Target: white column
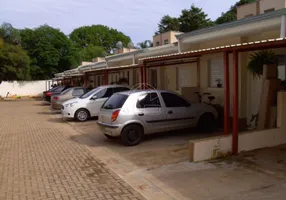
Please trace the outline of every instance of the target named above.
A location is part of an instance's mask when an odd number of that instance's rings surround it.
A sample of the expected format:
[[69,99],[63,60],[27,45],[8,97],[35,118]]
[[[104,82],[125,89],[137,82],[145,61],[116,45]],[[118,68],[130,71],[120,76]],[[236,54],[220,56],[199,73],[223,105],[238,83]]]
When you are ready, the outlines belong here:
[[286,19],[285,15],[282,15],[281,20],[281,27],[280,34],[280,38],[285,38],[286,24]]
[[135,64],[135,53],[132,58],[132,60],[133,62],[131,63]]
[[179,39],[178,42],[178,53],[181,53],[181,43]]

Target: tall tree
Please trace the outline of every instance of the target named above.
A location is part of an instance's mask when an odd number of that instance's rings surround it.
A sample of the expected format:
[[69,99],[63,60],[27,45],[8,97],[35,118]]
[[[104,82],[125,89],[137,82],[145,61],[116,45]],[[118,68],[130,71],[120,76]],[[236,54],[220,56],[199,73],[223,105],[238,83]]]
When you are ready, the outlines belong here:
[[103,47],[106,52],[111,53],[112,49],[116,47],[116,42],[121,41],[124,47],[127,47],[128,43],[131,42],[131,38],[127,36],[120,32],[115,29],[107,27],[108,26],[98,25],[93,25],[91,26],[84,26],[76,29],[70,34],[70,38],[75,45],[79,48],[83,49],[89,46],[90,45],[95,46],[99,46]]
[[179,18],[180,26],[180,31],[183,32],[188,32],[203,28],[214,25],[214,23],[213,23],[205,12],[203,12],[202,8],[199,8],[197,7],[193,4],[189,10],[187,9],[182,10],[182,13]]
[[155,34],[158,34],[170,31],[178,31],[180,30],[180,26],[178,18],[172,17],[168,15],[164,15],[166,16],[163,16],[159,24],[158,25],[158,29],[159,29],[157,33]]
[[67,70],[77,65],[79,60],[76,49],[74,48],[72,43],[66,35],[59,30],[51,27],[47,25],[43,25],[33,30],[31,29],[25,29],[20,32],[21,36],[21,42],[24,49],[27,50],[28,54],[32,59],[31,68],[31,74],[33,79],[45,79],[52,78],[54,73],[55,73]]
[[11,80],[27,80],[31,77],[29,76],[30,70],[29,65],[30,59],[26,52],[23,50],[19,44],[20,42],[20,38],[18,30],[12,27],[12,25],[7,23],[5,23],[1,25],[0,30],[0,84],[2,80],[10,81]]
[[241,0],[239,1],[235,4],[232,6],[231,7],[227,12],[221,14],[221,16],[217,18],[215,22],[216,24],[220,24],[228,22],[235,21],[237,18],[237,6],[240,6],[245,4],[250,3],[256,2],[256,0]]
[[13,44],[20,44],[21,40],[20,34],[18,29],[16,29],[9,23],[3,23],[0,28],[0,36],[6,43]]
[[200,8],[196,7],[193,3],[190,9],[185,9],[181,11],[181,15],[178,18],[167,15],[163,17],[158,25],[158,31],[154,34],[158,34],[166,32],[171,30],[176,31],[184,32],[188,32],[203,28],[214,25],[214,22],[213,22],[209,19],[207,14]]
[[140,49],[148,48],[153,46],[153,44],[150,40],[146,40],[142,42],[139,42],[137,45],[137,47]]
[[87,46],[88,47],[81,49],[83,50],[80,50],[79,54],[81,62],[82,61],[90,61],[94,58],[99,57],[103,57],[105,52],[103,47],[98,46],[94,46],[91,45]]

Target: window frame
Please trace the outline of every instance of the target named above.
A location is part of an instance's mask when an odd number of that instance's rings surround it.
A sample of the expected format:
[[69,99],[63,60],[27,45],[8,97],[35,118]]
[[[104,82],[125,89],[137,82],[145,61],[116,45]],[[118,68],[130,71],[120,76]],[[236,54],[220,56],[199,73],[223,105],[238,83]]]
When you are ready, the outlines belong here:
[[165,45],[169,44],[169,40],[167,39],[164,40],[164,45]]

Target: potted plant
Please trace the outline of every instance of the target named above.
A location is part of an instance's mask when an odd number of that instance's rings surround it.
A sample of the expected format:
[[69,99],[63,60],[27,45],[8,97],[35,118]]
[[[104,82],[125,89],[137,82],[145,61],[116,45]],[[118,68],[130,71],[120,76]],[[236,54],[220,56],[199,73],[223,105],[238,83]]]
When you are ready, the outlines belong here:
[[218,88],[222,88],[222,86],[221,79],[216,79],[217,86]]
[[269,68],[274,71],[274,75],[276,72],[276,78],[277,76],[277,71],[278,71],[277,67],[278,61],[276,56],[274,52],[270,50],[265,50],[263,51],[259,51],[252,54],[251,55],[250,60],[248,64],[248,69],[252,74],[254,78],[260,78],[263,74],[263,70]]

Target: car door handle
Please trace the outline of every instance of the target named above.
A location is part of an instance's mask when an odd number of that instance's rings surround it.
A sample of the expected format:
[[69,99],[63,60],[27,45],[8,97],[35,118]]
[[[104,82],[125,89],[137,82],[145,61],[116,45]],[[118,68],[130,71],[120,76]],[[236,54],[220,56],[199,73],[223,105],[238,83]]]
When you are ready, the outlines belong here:
[[137,115],[141,116],[144,116],[144,113],[140,113]]
[[169,113],[167,114],[173,114],[173,111],[171,110],[167,112]]

